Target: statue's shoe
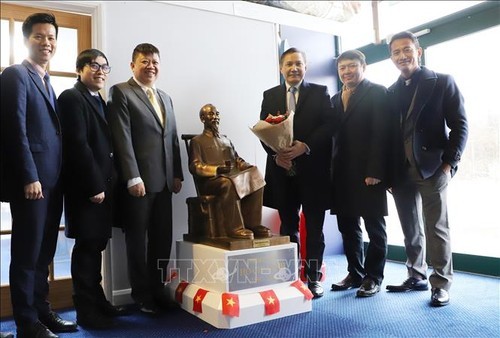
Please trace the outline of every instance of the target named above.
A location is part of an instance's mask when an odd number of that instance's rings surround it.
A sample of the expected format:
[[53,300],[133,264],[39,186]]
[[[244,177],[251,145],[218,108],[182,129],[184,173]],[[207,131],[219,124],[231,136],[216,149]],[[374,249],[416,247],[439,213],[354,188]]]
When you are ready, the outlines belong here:
[[241,229],[234,230],[228,233],[228,237],[232,238],[241,239],[254,239],[254,233],[250,230],[243,228],[239,228]]
[[258,225],[253,227],[247,226],[246,227],[251,230],[256,238],[267,238],[272,237],[272,232],[266,227],[262,225]]

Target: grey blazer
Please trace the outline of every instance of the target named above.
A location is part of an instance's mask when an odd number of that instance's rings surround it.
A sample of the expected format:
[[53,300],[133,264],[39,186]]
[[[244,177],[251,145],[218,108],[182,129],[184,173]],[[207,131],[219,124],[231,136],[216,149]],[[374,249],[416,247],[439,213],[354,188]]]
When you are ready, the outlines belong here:
[[161,126],[160,121],[146,94],[132,77],[126,82],[115,85],[110,88],[108,107],[108,122],[111,128],[113,142],[119,175],[120,179],[125,183],[131,178],[142,177],[147,192],[161,192],[167,184],[168,190],[172,191],[174,177],[183,180],[180,152],[173,106],[170,96],[161,90],[157,90],[160,99],[159,103],[165,113],[165,129]]

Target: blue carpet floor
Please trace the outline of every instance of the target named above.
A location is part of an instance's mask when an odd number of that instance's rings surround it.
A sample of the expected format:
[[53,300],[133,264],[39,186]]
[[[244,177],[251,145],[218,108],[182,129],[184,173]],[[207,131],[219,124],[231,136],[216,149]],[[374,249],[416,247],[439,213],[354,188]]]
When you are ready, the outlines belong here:
[[[388,262],[385,269],[386,276],[380,293],[371,298],[355,298],[355,290],[339,292],[328,291],[331,283],[342,279],[346,273],[346,263],[343,255],[326,257],[327,268],[325,285],[325,296],[313,301],[313,310],[310,312],[229,330],[216,328],[181,309],[152,318],[137,313],[130,316],[119,318],[116,329],[105,331],[85,330],[81,328],[75,333],[60,334],[61,338],[101,337],[105,338],[134,337],[272,337],[280,338],[289,337],[452,337],[500,337],[500,279],[456,272],[452,289],[450,305],[439,308],[429,307],[430,291],[402,293],[386,293],[385,284],[398,284],[406,277],[406,268],[402,263]],[[15,326],[11,318],[0,321],[2,332],[8,331],[15,332]],[[70,309],[59,313],[66,319],[75,319],[75,312]]]

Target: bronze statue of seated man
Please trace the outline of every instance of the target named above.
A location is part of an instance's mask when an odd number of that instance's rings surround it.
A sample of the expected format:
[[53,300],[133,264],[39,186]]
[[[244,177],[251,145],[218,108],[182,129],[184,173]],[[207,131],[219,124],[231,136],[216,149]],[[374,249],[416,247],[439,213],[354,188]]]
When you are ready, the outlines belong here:
[[192,138],[190,144],[190,160],[189,169],[194,178],[199,194],[216,196],[215,200],[217,228],[221,228],[219,232],[228,237],[242,239],[265,238],[273,236],[267,227],[261,225],[263,190],[265,182],[257,167],[250,164],[239,157],[233,145],[229,139],[219,133],[220,114],[215,106],[207,104],[200,109],[200,119],[204,126],[203,133]]

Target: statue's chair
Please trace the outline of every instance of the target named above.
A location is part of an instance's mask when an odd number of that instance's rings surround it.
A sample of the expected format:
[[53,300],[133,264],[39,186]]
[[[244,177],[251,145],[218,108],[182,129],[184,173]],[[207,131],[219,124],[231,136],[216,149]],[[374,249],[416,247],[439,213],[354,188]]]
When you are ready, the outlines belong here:
[[[217,213],[222,211],[216,209],[216,195],[201,195],[198,185],[197,178],[194,174],[193,177],[195,188],[197,193],[197,197],[189,197],[185,200],[188,206],[188,227],[189,235],[195,238],[213,238],[226,237],[227,235],[223,227],[217,227]],[[195,134],[182,134],[180,139],[184,140],[188,157],[188,168],[191,162],[190,147],[190,142],[193,137],[198,136]]]

